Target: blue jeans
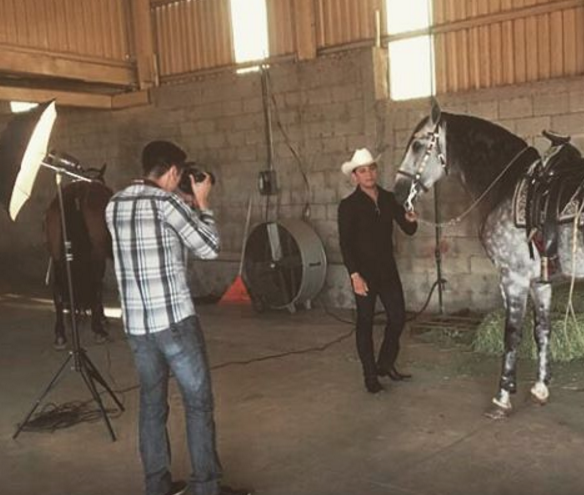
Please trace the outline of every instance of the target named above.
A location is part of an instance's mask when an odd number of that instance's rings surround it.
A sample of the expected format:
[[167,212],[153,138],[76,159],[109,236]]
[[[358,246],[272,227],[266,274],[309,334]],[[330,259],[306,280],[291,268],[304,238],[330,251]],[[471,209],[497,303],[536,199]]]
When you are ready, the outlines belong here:
[[221,467],[216,450],[212,389],[204,339],[198,318],[191,316],[163,331],[140,336],[130,335],[128,341],[133,352],[140,383],[139,445],[145,475],[146,495],[166,495],[171,486],[170,461],[170,447],[166,426],[169,409],[167,400],[170,369],[175,377],[181,393],[186,415],[187,438],[192,468],[190,488],[193,495],[216,495],[219,491],[219,482],[221,475]]

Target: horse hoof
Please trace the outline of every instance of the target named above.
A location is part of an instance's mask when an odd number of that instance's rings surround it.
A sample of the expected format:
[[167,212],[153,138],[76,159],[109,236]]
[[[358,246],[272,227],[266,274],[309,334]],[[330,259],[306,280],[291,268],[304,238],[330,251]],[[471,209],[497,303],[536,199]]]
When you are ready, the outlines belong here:
[[533,401],[537,404],[542,405],[546,405],[548,401],[550,396],[548,387],[544,383],[538,382],[531,389],[531,396]]
[[94,332],[94,342],[97,344],[103,344],[107,342],[109,337],[107,333],[105,332]]
[[57,337],[56,337],[54,342],[53,343],[53,348],[56,350],[65,350],[66,348],[66,344],[67,342],[65,338],[61,336]]
[[491,419],[498,420],[504,419],[508,417],[512,412],[512,408],[510,404],[508,405],[503,404],[495,399],[493,399],[493,405],[483,414],[487,417]]

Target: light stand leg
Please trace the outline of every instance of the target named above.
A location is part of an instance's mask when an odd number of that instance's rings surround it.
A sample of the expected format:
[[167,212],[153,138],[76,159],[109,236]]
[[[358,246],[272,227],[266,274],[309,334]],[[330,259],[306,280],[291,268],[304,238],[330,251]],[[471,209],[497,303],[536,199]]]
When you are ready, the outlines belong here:
[[101,412],[113,442],[116,438],[110,420],[93,380],[97,381],[109,394],[121,411],[125,411],[122,405],[100,374],[94,364],[90,361],[81,345],[78,330],[72,279],[71,266],[73,255],[67,233],[65,212],[61,186],[61,172],[57,172],[56,178],[58,199],[60,208],[62,237],[65,253],[65,263],[67,279],[67,287],[69,295],[70,313],[72,340],[72,348],[67,359],[36,402],[24,420],[19,426],[13,437],[16,438],[28,421],[43,399],[56,383],[69,361],[73,359],[75,372],[80,373],[85,383]]
[[12,438],[15,440],[22,430],[26,425],[33,414],[41,403],[44,398],[50,391],[55,385],[65,369],[67,365],[72,358],[74,354],[69,353],[66,359],[61,366],[57,372],[53,377],[45,389],[41,394],[22,422],[19,424],[17,429]]
[[108,430],[113,441],[117,441],[107,413],[102,401],[93,381],[90,376],[88,370],[82,366],[79,370],[83,379],[91,393],[101,412],[105,423]]
[[121,411],[124,411],[125,409],[122,404],[107,383],[101,375],[86,353],[82,349],[81,354],[81,359],[84,364],[82,365],[87,371],[92,380],[97,382],[107,391],[111,398],[116,404]]

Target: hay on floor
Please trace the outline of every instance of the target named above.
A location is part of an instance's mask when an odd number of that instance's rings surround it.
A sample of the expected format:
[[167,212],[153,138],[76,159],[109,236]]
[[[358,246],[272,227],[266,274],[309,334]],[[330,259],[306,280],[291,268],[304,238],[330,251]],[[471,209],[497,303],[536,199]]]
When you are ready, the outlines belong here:
[[[578,283],[575,288],[572,298],[575,316],[569,315],[566,320],[566,310],[569,298],[569,283],[554,288],[551,316],[552,328],[550,354],[552,360],[565,362],[584,357],[584,284]],[[502,355],[504,348],[504,331],[505,315],[503,310],[499,309],[487,314],[477,329],[472,345],[473,349],[477,352],[490,355]],[[522,332],[523,336],[518,355],[525,358],[536,359],[537,348],[533,335],[533,311],[530,303],[527,310]]]

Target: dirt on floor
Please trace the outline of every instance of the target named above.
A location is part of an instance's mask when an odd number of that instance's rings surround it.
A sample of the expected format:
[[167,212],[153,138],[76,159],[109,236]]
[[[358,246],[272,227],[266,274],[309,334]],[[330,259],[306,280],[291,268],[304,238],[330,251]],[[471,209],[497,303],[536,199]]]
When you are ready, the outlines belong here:
[[[544,407],[533,405],[528,394],[535,372],[534,362],[520,360],[518,392],[513,398],[515,410],[511,418],[496,422],[483,415],[496,391],[501,359],[473,353],[470,344],[472,330],[461,330],[460,325],[419,331],[412,324],[403,337],[399,367],[414,374],[411,381],[395,383],[383,378],[384,392],[373,396],[365,391],[355,350],[351,312],[314,309],[293,314],[283,311],[257,314],[250,307],[207,305],[199,306],[212,368],[219,453],[228,484],[253,487],[259,495],[552,495],[581,495],[584,491],[584,471],[581,460],[584,449],[584,363],[580,361],[555,366],[550,403]],[[17,426],[68,355],[52,350],[52,309],[45,290],[11,286],[0,293],[0,396],[3,400],[0,415],[0,492],[9,495],[45,494],[102,495],[108,493],[143,494],[137,435],[138,387],[131,355],[125,339],[114,295],[108,295],[111,340],[105,345],[95,345],[86,326],[81,327],[81,342],[87,354],[125,406],[122,414],[103,393],[117,440],[112,442],[101,415],[52,431],[23,431],[15,441],[12,437]],[[173,381],[170,390],[169,434],[173,452],[172,470],[175,477],[188,478],[190,471],[180,394]],[[83,402],[97,410],[80,375],[67,367],[63,377],[42,402],[58,405]],[[378,340],[383,329],[380,321],[375,333]]]

